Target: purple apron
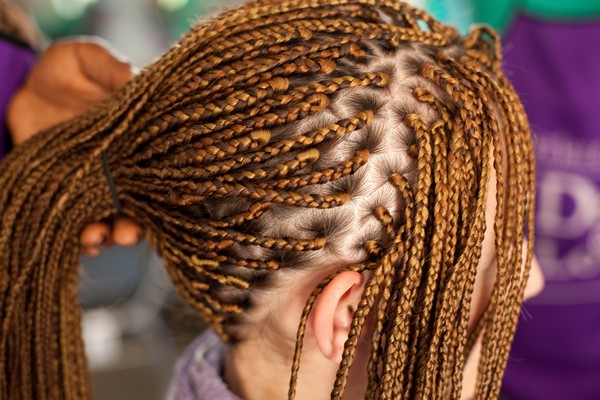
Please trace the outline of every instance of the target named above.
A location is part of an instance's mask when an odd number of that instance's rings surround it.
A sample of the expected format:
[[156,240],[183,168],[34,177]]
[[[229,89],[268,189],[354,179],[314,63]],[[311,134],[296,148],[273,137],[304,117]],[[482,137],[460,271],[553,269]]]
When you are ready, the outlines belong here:
[[541,295],[527,302],[522,311],[505,378],[503,390],[507,399],[522,400],[600,400],[600,19],[580,22],[544,21],[520,15],[505,39],[505,70],[520,96],[527,111],[534,136],[537,161],[538,201],[536,215],[536,251],[547,284]]
[[6,113],[8,104],[14,93],[22,84],[28,72],[35,62],[36,57],[33,50],[17,41],[11,40],[0,34],[0,160],[4,157],[9,150],[10,142],[6,126]]

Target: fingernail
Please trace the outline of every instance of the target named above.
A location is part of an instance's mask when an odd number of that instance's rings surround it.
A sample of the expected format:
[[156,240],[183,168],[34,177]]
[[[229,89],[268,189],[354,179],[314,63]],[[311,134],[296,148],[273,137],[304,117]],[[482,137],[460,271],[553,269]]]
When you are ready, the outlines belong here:
[[100,250],[96,248],[89,248],[83,251],[86,256],[92,257],[96,257],[100,254]]
[[102,235],[101,239],[96,245],[96,247],[98,247],[102,246],[107,243],[108,239],[108,236],[106,235]]

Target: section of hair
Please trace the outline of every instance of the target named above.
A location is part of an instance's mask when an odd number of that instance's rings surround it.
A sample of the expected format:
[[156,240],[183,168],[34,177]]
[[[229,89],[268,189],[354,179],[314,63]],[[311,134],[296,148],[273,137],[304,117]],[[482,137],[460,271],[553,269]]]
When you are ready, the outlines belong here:
[[[43,133],[14,151],[0,167],[0,308],[0,399],[86,399],[91,397],[79,327],[80,313],[77,301],[78,235],[84,225],[117,215],[101,158],[105,154],[124,214],[143,224],[179,292],[226,341],[249,314],[260,308],[260,293],[277,286],[287,270],[329,268],[328,259],[344,262],[312,292],[300,322],[288,396],[294,398],[306,321],[316,298],[333,276],[343,270],[371,271],[360,305],[355,312],[331,397],[341,399],[358,340],[369,314],[375,319],[367,399],[459,398],[463,365],[473,339],[485,325],[476,398],[497,399],[532,255],[533,159],[526,118],[519,101],[500,70],[500,46],[494,33],[482,26],[463,39],[454,30],[406,4],[387,0],[290,1],[262,0],[230,10],[195,27],[181,42],[108,101],[82,116]],[[497,175],[496,245],[498,256],[496,280],[491,299],[477,331],[470,336],[467,328],[471,295],[485,229],[485,204],[491,164]],[[521,273],[524,226],[530,226],[525,273]]]

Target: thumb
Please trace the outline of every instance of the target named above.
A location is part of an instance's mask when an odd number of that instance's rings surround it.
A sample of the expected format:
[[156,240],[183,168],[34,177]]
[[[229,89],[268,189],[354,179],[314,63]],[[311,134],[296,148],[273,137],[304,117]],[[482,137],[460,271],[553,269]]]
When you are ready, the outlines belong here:
[[80,66],[84,75],[108,94],[123,86],[134,74],[134,67],[128,62],[124,56],[108,45],[108,43],[98,40],[78,43],[76,50]]

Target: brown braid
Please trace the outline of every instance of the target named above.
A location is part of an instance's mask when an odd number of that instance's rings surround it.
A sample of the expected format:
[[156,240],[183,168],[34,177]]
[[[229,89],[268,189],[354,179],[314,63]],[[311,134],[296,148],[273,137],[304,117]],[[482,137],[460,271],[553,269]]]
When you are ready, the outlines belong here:
[[[368,271],[370,276],[352,322],[331,397],[341,400],[361,333],[372,335],[367,399],[456,399],[460,397],[463,366],[477,334],[484,331],[476,397],[483,400],[497,398],[532,256],[534,167],[527,120],[515,93],[500,71],[500,49],[497,36],[487,28],[477,28],[463,40],[454,29],[403,3],[390,0],[260,0],[226,12],[197,26],[158,62],[150,66],[111,99],[77,119],[51,129],[16,149],[0,167],[0,324],[0,399],[87,399],[91,397],[80,331],[80,311],[77,299],[79,233],[86,224],[117,215],[102,162],[105,153],[124,215],[142,223],[179,291],[226,341],[242,338],[244,319],[258,302],[255,293],[274,285],[287,268],[323,268],[328,261],[344,259],[347,266],[332,272],[310,295],[299,323],[288,398],[294,399],[306,325],[314,302],[328,282],[342,271]],[[468,332],[470,305],[486,224],[487,185],[494,167],[497,205],[494,227],[497,256],[496,280],[489,304],[475,332]],[[371,221],[353,233],[344,227],[357,221]],[[374,316],[373,333],[364,328],[367,316]],[[522,248],[525,226],[530,243],[524,256]]]

